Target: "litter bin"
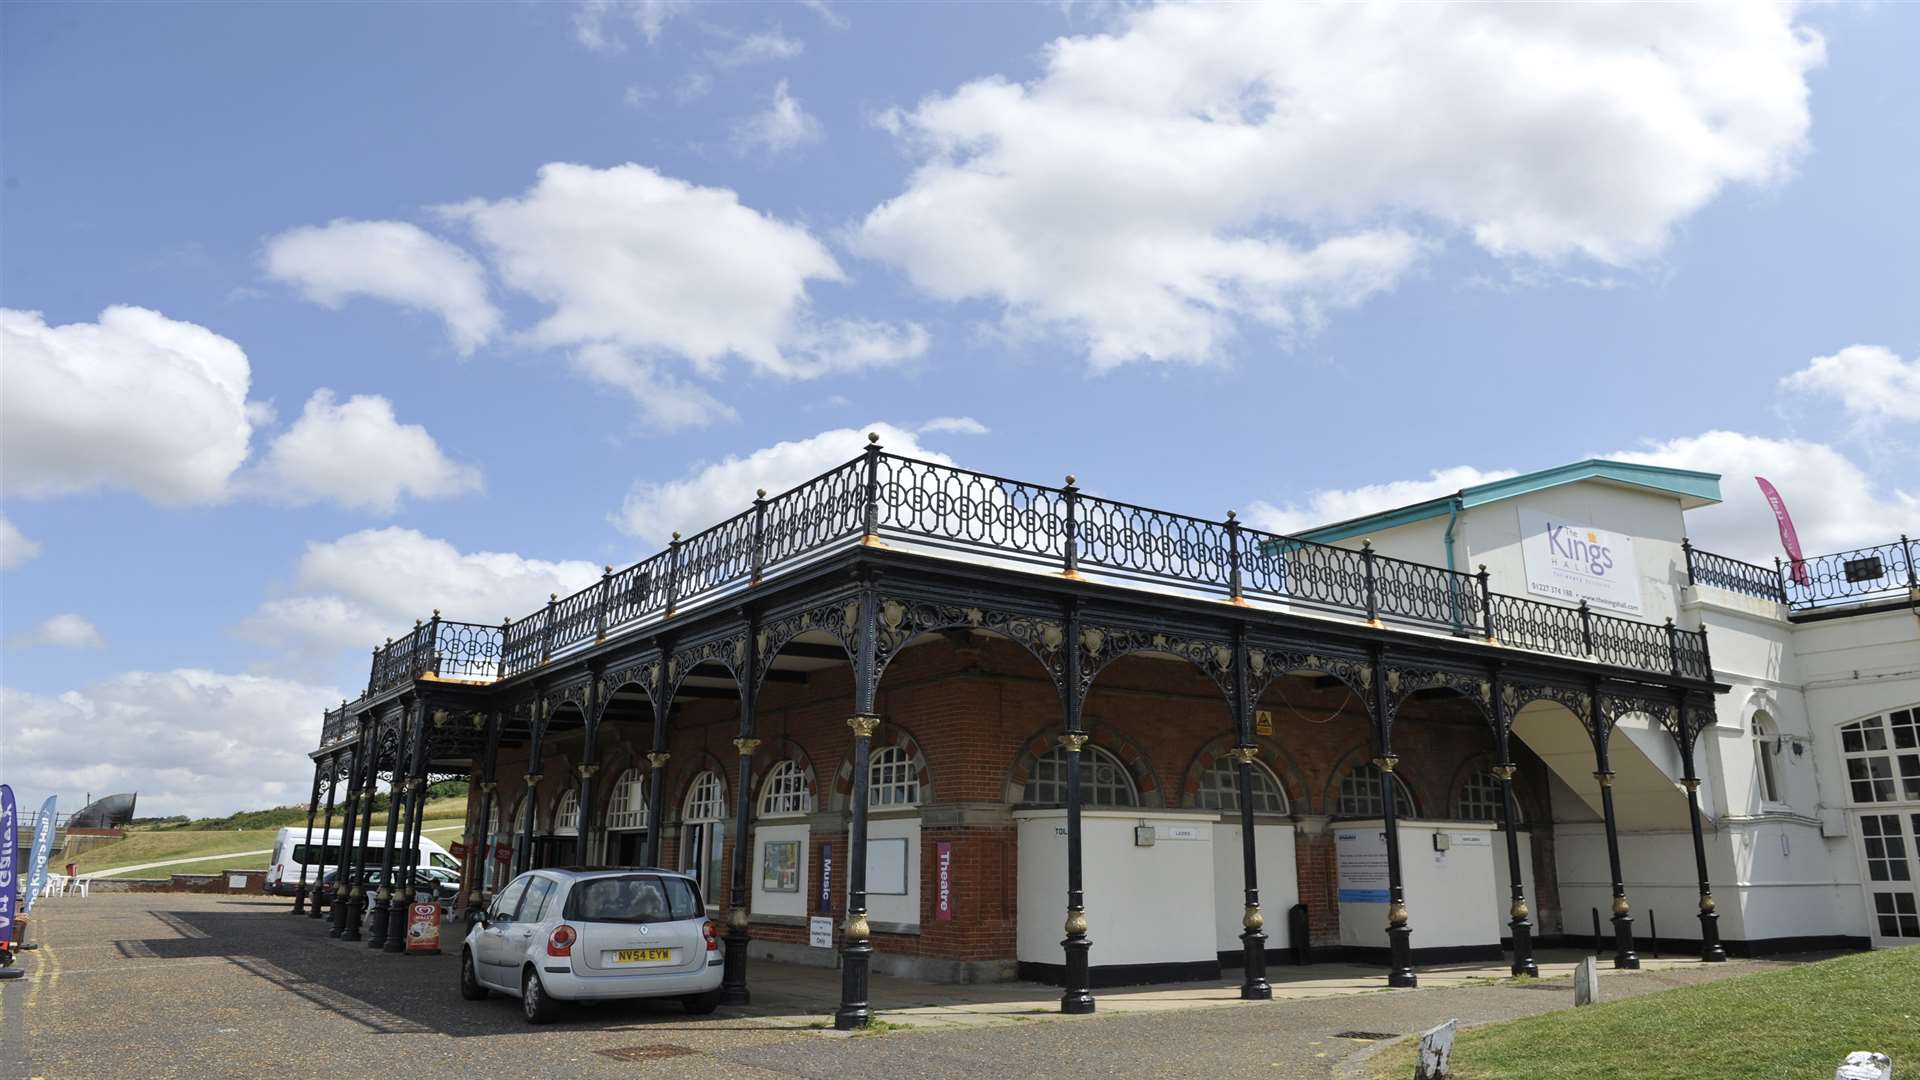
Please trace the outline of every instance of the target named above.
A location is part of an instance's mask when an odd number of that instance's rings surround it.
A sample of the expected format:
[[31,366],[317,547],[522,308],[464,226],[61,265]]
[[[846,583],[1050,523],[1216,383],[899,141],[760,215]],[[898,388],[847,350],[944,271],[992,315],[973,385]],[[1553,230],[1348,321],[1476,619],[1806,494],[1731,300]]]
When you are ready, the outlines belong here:
[[1303,902],[1290,907],[1288,914],[1288,923],[1291,959],[1294,964],[1301,965],[1311,964],[1310,930],[1308,908]]

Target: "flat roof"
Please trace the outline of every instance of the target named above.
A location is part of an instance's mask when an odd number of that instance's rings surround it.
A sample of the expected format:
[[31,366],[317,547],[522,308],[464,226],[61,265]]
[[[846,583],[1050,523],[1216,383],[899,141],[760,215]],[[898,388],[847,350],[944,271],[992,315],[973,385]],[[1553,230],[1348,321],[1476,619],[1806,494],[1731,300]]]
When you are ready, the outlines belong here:
[[1330,543],[1450,513],[1453,508],[1466,509],[1571,483],[1597,481],[1677,497],[1683,510],[1720,503],[1719,474],[1595,458],[1460,489],[1454,494],[1324,525],[1297,534],[1300,538],[1321,543]]

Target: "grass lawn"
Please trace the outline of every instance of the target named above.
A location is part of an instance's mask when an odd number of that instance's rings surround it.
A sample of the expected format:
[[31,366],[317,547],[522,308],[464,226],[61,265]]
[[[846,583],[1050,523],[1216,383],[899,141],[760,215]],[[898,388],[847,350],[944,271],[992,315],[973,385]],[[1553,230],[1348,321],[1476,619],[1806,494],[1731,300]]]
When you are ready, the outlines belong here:
[[[1453,1073],[1462,1080],[1516,1077],[1593,1078],[1656,1080],[1827,1078],[1851,1050],[1876,1050],[1891,1055],[1898,1075],[1920,1069],[1920,946],[1846,956],[1784,970],[1756,974],[1461,1031],[1452,1056]],[[1398,1080],[1412,1075],[1414,1050],[1410,1043],[1380,1056],[1373,1075]]]
[[[133,829],[124,839],[89,850],[76,859],[77,872],[84,874],[125,866],[183,858],[205,857],[202,864],[154,869],[151,876],[165,876],[176,871],[187,873],[226,869],[225,865],[214,865],[225,855],[271,849],[278,834],[278,828],[219,831]],[[428,803],[424,824],[427,829],[462,825],[465,799]],[[383,838],[384,814],[377,814],[371,840],[377,844]],[[266,865],[266,855],[247,856],[239,865]],[[450,837],[448,832],[434,832],[427,835],[444,846]],[[64,860],[51,860],[57,871]],[[134,876],[148,876],[143,871]]]

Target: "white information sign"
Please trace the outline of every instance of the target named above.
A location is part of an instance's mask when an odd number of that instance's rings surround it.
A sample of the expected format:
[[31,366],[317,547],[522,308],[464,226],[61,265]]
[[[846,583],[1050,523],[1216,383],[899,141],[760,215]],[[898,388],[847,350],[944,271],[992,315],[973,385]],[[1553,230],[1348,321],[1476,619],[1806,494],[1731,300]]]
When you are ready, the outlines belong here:
[[814,948],[833,949],[833,921],[831,917],[823,916],[811,916],[808,921],[809,935],[809,946]]
[[244,889],[247,884],[247,878],[245,874],[228,874],[228,884],[230,888],[237,889]]
[[1338,829],[1335,834],[1337,863],[1337,899],[1342,902],[1370,902],[1387,903],[1390,899],[1386,833],[1379,828]]
[[1193,826],[1161,826],[1157,832],[1158,837],[1170,840],[1198,840],[1202,838],[1199,827]]
[[908,894],[907,868],[907,839],[903,837],[869,839],[867,850],[867,893],[877,895],[893,895],[904,896]]
[[1468,832],[1452,832],[1450,842],[1454,847],[1491,847],[1491,841],[1489,833],[1477,831]]
[[1519,511],[1524,566],[1529,593],[1571,603],[1585,599],[1592,607],[1635,615],[1642,614],[1639,579],[1631,538],[1556,515],[1523,508]]

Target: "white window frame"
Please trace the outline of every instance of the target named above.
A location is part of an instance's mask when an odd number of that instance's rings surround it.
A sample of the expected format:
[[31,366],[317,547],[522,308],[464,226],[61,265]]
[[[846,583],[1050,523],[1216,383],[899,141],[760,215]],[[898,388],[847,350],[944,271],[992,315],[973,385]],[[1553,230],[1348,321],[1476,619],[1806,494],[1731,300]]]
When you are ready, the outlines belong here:
[[[1458,820],[1499,824],[1504,816],[1504,794],[1501,780],[1488,768],[1481,768],[1471,773],[1463,780],[1455,800],[1455,815]],[[1514,803],[1514,824],[1522,828],[1527,824],[1517,791]],[[1487,812],[1470,812],[1469,806],[1485,806]]]
[[1756,791],[1761,808],[1786,805],[1783,762],[1777,762],[1777,747],[1782,745],[1777,724],[1766,710],[1756,710],[1749,722],[1749,731],[1753,741]]
[[[1334,816],[1361,819],[1384,818],[1384,806],[1379,793],[1380,768],[1369,760],[1357,764],[1341,775]],[[1396,801],[1396,819],[1410,819],[1415,817],[1417,806],[1407,785],[1396,773],[1392,775]],[[1365,806],[1360,805],[1356,799],[1365,799]]]
[[870,753],[868,775],[868,804],[870,809],[887,808],[906,808],[918,806],[921,796],[917,768],[911,756],[898,745],[880,747]]
[[[1131,772],[1109,751],[1089,743],[1082,746],[1082,806],[1097,808],[1138,808],[1141,804]],[[1066,749],[1057,745],[1051,751],[1035,759],[1023,792],[1023,801],[1036,804],[1064,805],[1066,801]],[[1113,798],[1117,794],[1124,794],[1124,799]]]
[[725,779],[713,770],[705,770],[695,776],[689,787],[683,810],[683,820],[689,823],[712,822],[724,821],[727,813],[726,786]]
[[[1196,805],[1201,808],[1237,813],[1240,808],[1238,781],[1238,761],[1225,755],[1217,758],[1201,775],[1195,797]],[[1256,815],[1284,816],[1290,814],[1290,801],[1277,777],[1265,763],[1255,759],[1253,786]],[[1273,808],[1271,803],[1277,800],[1278,808]]]
[[570,787],[561,795],[554,812],[551,836],[576,837],[580,834],[580,811],[577,788]]
[[[1920,745],[1901,745],[1903,737],[1912,743],[1920,744],[1920,704],[1893,709],[1839,725],[1836,730],[1849,805],[1864,808],[1894,807],[1920,802],[1920,790],[1909,795],[1905,785],[1910,781],[1920,784],[1920,773],[1909,773],[1904,767],[1910,758],[1920,757]],[[1847,736],[1852,730],[1861,733],[1861,749],[1848,749]],[[1867,783],[1871,799],[1858,799],[1856,784]],[[1875,776],[1871,768],[1875,762],[1885,764],[1886,774]],[[1882,799],[1876,791],[1880,783],[1886,783],[1890,794]],[[1855,776],[1855,763],[1859,763],[1866,773],[1864,777]],[[1876,734],[1882,744],[1876,749],[1871,744]]]
[[803,816],[812,811],[812,799],[804,771],[798,763],[791,759],[784,759],[775,763],[762,782],[757,816],[762,819]]
[[648,806],[645,793],[646,773],[637,768],[628,768],[620,774],[610,791],[604,822],[605,831],[636,831],[648,828]]

